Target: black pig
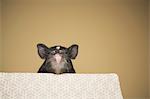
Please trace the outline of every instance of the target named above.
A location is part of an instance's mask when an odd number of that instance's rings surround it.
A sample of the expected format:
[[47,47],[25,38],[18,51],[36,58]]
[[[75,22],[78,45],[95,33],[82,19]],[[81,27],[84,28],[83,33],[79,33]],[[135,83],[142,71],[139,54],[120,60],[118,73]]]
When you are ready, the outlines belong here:
[[69,73],[75,73],[71,59],[75,59],[78,53],[78,45],[75,44],[71,46],[68,48],[61,46],[55,46],[48,48],[46,45],[42,44],[37,44],[38,52],[39,56],[43,59],[45,59],[45,60],[41,67],[39,68],[38,73],[52,73],[56,74]]

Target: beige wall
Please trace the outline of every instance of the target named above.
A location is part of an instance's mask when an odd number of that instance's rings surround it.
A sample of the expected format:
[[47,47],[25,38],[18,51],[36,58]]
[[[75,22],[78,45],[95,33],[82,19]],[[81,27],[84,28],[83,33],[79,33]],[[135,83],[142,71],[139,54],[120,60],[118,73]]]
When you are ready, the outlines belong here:
[[148,16],[149,14],[148,19],[148,35],[149,38],[148,41],[149,39],[148,43],[149,41],[148,45],[149,49],[148,50],[149,54],[148,59],[149,65],[148,63],[149,69],[149,78],[148,76],[149,82],[149,98],[150,96],[150,0],[149,0],[148,5],[149,3],[148,10],[149,8],[148,12]]
[[71,2],[70,0],[15,0],[3,0],[3,47],[4,51],[3,60],[3,71],[12,72],[36,72],[42,63],[42,61],[37,54],[36,44],[40,42],[47,44],[49,46],[60,44],[65,46],[69,46],[74,43],[80,44],[79,53],[77,59],[73,62],[77,73],[105,73],[114,72],[118,74],[120,78],[122,90],[125,99],[145,99],[148,95],[148,59],[147,61],[148,53],[148,27],[147,23],[148,19],[148,0],[75,0]]
[[2,18],[1,20],[2,16],[2,0],[0,0],[0,71],[2,71],[2,24],[1,26],[2,22]]

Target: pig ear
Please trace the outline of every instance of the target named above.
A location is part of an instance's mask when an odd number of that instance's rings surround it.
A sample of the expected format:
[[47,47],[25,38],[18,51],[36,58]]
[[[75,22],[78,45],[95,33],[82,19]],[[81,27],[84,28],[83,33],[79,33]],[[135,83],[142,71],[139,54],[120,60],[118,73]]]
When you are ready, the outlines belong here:
[[69,58],[74,59],[75,59],[78,53],[78,45],[74,44],[75,45],[71,45],[68,49],[68,52]]
[[46,45],[42,44],[37,44],[38,53],[41,58],[44,59],[48,56],[48,47]]

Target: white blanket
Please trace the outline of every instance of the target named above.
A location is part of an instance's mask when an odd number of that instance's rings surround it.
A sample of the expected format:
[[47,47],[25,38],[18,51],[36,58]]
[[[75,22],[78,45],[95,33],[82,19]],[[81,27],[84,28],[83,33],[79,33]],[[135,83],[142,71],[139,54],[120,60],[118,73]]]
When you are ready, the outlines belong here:
[[61,74],[61,75],[41,73],[42,74],[36,73],[0,73],[0,99],[123,99],[120,87],[120,85],[118,77],[116,74]]

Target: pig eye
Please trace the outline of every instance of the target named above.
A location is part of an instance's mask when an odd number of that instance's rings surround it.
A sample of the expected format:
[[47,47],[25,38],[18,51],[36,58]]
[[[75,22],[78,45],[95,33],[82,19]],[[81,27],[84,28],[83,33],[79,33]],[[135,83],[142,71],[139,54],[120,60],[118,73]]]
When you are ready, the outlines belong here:
[[65,52],[63,50],[59,50],[59,53],[62,54]]
[[53,55],[57,52],[55,50],[50,52],[52,53],[51,54]]
[[59,53],[62,54],[64,52],[61,50],[59,50]]

